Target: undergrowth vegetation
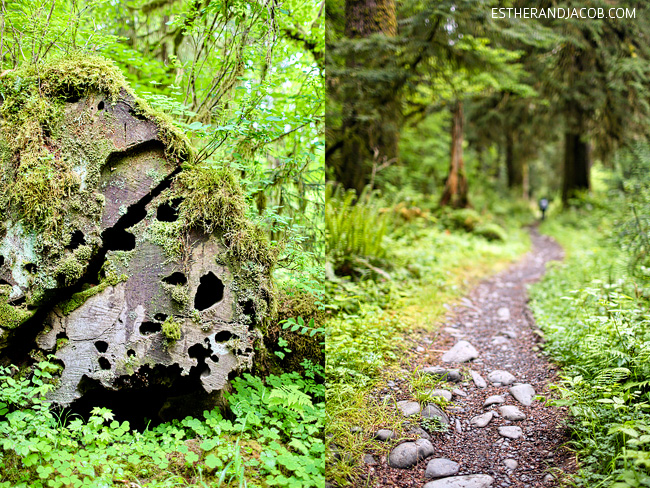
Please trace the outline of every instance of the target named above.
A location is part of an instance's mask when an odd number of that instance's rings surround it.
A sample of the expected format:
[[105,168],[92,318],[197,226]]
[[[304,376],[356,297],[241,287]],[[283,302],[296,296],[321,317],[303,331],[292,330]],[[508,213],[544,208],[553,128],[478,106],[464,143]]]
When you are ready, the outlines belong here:
[[[409,428],[393,408],[397,398],[378,394],[388,381],[405,378],[411,386],[412,399],[422,402],[440,402],[440,398],[433,399],[428,391],[443,384],[439,379],[418,372],[406,373],[412,344],[409,338],[422,332],[432,333],[448,305],[459,299],[478,278],[519,257],[530,246],[526,235],[515,218],[501,219],[487,208],[470,211],[478,225],[491,223],[503,233],[504,240],[492,240],[450,224],[447,210],[427,209],[427,199],[422,197],[418,207],[415,201],[394,197],[388,202],[378,194],[366,191],[357,199],[353,193],[329,190],[326,204],[328,241],[328,274],[326,306],[332,317],[327,322],[326,360],[327,404],[326,438],[328,445],[328,479],[344,486],[357,481],[364,452],[385,455],[390,447],[406,437]],[[380,442],[373,436],[381,428],[392,429],[396,435],[390,442]],[[442,428],[422,418],[420,424],[434,436]],[[511,209],[510,215],[521,214]],[[529,209],[527,215],[530,221],[532,215]]]
[[[623,165],[623,179],[611,177],[609,192],[574,201],[575,209],[553,217],[541,229],[556,238],[567,250],[566,262],[555,265],[541,282],[532,287],[532,308],[546,339],[545,352],[563,367],[562,380],[556,386],[561,396],[557,403],[568,407],[571,414],[572,447],[577,451],[580,470],[574,480],[582,487],[629,487],[650,486],[650,285],[646,268],[648,199],[650,195],[646,170],[643,176],[637,170],[639,165],[647,167],[649,158],[640,159],[638,147]],[[634,182],[626,178],[626,169],[638,172]]]
[[0,367],[0,466],[0,488],[76,487],[143,486],[154,487],[189,486],[288,487],[314,487],[322,485],[324,443],[321,436],[324,420],[324,386],[316,381],[322,367],[308,363],[304,364],[305,374],[286,373],[261,379],[247,374],[233,382],[234,391],[229,397],[230,411],[224,413],[217,410],[205,411],[202,418],[187,417],[140,432],[131,429],[129,422],[115,420],[110,409],[95,407],[88,421],[53,412],[45,396],[52,387],[52,378],[58,366],[43,360],[29,375],[14,368]]

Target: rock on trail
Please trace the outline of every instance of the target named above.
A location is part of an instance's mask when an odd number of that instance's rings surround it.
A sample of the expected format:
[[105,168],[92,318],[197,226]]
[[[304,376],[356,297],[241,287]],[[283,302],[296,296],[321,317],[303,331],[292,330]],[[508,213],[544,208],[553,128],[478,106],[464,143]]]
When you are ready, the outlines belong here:
[[467,341],[461,339],[455,346],[442,355],[442,362],[453,363],[463,363],[478,358],[478,351]]
[[477,475],[460,476],[441,479],[429,482],[424,485],[424,488],[489,488],[494,482],[494,478],[488,475],[477,474]]

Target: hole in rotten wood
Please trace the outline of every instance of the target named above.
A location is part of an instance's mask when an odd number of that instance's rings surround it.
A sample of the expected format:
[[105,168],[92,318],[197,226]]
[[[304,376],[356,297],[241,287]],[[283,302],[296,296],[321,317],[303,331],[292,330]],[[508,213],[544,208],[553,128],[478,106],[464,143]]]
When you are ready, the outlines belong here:
[[127,251],[135,249],[136,242],[135,235],[122,229],[112,228],[108,228],[102,234],[105,250],[115,250]]
[[174,272],[174,273],[164,278],[163,279],[162,281],[171,285],[185,285],[187,282],[187,278],[183,273],[179,272]]
[[229,340],[235,336],[229,331],[225,330],[217,333],[214,338],[216,342],[225,342]]
[[65,248],[69,250],[75,250],[80,246],[86,244],[85,237],[81,230],[76,230],[72,233],[69,244]]
[[209,273],[201,277],[199,286],[195,297],[194,308],[200,311],[211,307],[223,299],[224,291],[224,286],[222,281],[210,271]]
[[108,347],[108,343],[104,341],[96,341],[94,344],[98,352],[99,351],[100,353],[104,353],[107,351]]
[[100,368],[103,370],[109,370],[111,369],[111,365],[109,361],[109,360],[104,357],[100,357],[98,360]]
[[149,335],[160,332],[162,328],[161,324],[153,322],[144,322],[140,325],[139,330],[142,335]]
[[173,200],[169,202],[165,202],[161,204],[157,207],[156,218],[158,221],[165,222],[175,222],[178,218],[178,207],[183,200],[179,198]]

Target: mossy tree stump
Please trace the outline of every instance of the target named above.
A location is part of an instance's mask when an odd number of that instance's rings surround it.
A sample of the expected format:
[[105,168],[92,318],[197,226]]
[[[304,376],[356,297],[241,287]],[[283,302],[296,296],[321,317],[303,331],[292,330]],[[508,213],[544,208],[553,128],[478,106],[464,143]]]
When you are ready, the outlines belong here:
[[[270,275],[274,257],[262,232],[245,217],[246,205],[241,189],[229,169],[195,164],[189,142],[170,122],[132,94],[117,68],[101,57],[75,57],[12,73],[0,80],[2,130],[0,134],[0,210],[3,222],[0,237],[0,354],[14,361],[34,348],[54,354],[64,365],[59,385],[50,398],[61,405],[70,405],[91,385],[112,389],[146,386],[149,382],[170,381],[170,375],[197,377],[206,393],[222,390],[232,372],[251,365],[254,341],[259,337],[260,326],[269,313],[272,297]],[[163,381],[151,372],[165,372]]]

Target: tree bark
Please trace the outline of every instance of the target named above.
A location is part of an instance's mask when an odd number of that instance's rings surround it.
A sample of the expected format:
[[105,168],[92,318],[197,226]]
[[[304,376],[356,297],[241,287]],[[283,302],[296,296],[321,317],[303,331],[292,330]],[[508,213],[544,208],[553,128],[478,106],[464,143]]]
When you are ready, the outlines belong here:
[[590,187],[591,149],[590,143],[584,140],[583,133],[583,124],[582,113],[577,114],[577,123],[572,127],[570,126],[565,133],[564,163],[562,193],[562,201],[565,206],[570,199],[576,196],[583,191],[588,191]]
[[[354,189],[359,193],[370,181],[374,168],[394,162],[398,157],[399,132],[401,123],[401,104],[390,82],[365,86],[364,81],[354,78],[354,68],[362,64],[364,69],[375,68],[380,69],[393,60],[378,55],[378,59],[369,59],[363,62],[350,58],[347,63],[349,74],[344,82],[348,85],[344,97],[344,110],[341,152],[339,158],[332,158],[331,162],[334,176],[344,187]],[[363,38],[379,33],[389,36],[397,36],[397,25],[395,4],[394,0],[346,0],[345,8],[346,18],[345,34],[349,38]]]
[[441,200],[439,205],[444,206],[448,205],[454,208],[465,208],[470,206],[468,195],[468,188],[462,153],[463,135],[463,109],[461,101],[457,101],[453,108],[450,168]]
[[515,150],[515,138],[512,131],[508,131],[506,134],[506,161],[507,183],[508,188],[510,189],[523,187],[523,166],[520,159],[516,157]]

